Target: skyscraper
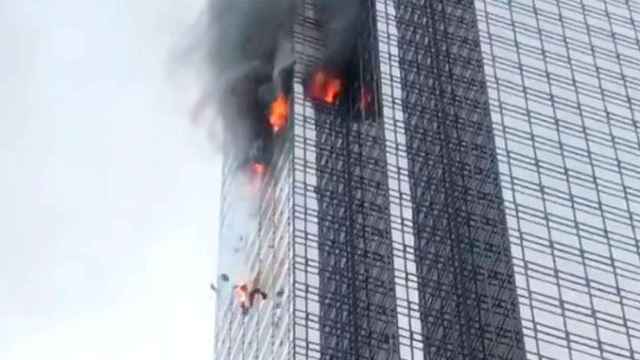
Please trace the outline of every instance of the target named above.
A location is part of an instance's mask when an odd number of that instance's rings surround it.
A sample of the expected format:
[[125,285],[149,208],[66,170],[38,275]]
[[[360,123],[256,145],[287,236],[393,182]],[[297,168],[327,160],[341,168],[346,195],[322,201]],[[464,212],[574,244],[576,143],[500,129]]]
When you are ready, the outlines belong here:
[[311,100],[306,85],[311,70],[323,58],[319,0],[300,0],[290,32],[296,61],[292,77],[288,131],[274,144],[273,157],[251,213],[257,224],[239,230],[234,185],[234,160],[226,161],[221,239],[239,245],[230,252],[221,251],[221,274],[243,262],[250,277],[259,274],[261,288],[268,293],[267,301],[256,303],[244,316],[230,290],[219,287],[215,359],[636,359],[640,348],[640,266],[637,231],[640,202],[640,173],[635,166],[640,154],[637,119],[640,114],[640,36],[636,24],[640,6],[625,1],[512,0],[390,0],[362,1],[362,23],[350,57],[349,88],[337,104],[328,105]]
[[577,359],[640,359],[640,266],[639,251],[640,171],[640,140],[638,133],[640,114],[640,3],[635,1],[593,0],[569,1],[476,1],[486,74],[499,161],[526,348],[530,358]]

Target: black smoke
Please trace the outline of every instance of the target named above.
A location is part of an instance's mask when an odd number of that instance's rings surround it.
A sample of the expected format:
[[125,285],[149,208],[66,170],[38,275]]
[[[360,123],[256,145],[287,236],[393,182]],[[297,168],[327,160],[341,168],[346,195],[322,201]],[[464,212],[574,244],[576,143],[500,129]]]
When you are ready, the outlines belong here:
[[[293,50],[293,29],[298,7],[302,5],[302,0],[212,0],[208,9],[208,39],[211,92],[211,100],[221,117],[225,150],[232,152],[240,167],[256,162],[269,165],[273,154],[275,137],[267,119],[269,106],[279,94],[290,95],[293,76],[293,67],[296,61]],[[337,74],[344,74],[353,55],[360,24],[361,0],[316,0],[316,17],[320,23],[323,52],[318,60],[317,68],[326,69]]]
[[317,15],[323,30],[323,39],[326,44],[320,66],[324,66],[333,71],[344,71],[344,67],[352,60],[354,49],[356,45],[357,35],[360,30],[360,20],[362,12],[362,1],[358,0],[319,0]]
[[321,49],[316,64],[309,69],[308,78],[319,69],[343,76],[347,79],[359,31],[361,0],[210,0],[207,10],[205,36],[198,43],[206,40],[207,58],[207,91],[199,103],[204,102],[218,113],[213,120],[222,122],[211,127],[222,132],[217,138],[222,138],[225,157],[233,161],[236,173],[230,186],[225,189],[227,198],[233,199],[223,231],[221,242],[221,269],[228,274],[226,284],[247,281],[250,272],[245,263],[246,235],[257,229],[256,212],[258,203],[252,190],[246,198],[245,185],[254,190],[255,179],[261,180],[267,172],[278,144],[285,131],[274,134],[268,120],[268,108],[278,95],[290,96],[293,84],[293,70],[297,60],[294,54],[294,23],[302,19],[297,18],[302,6],[313,1],[321,30],[318,44]]

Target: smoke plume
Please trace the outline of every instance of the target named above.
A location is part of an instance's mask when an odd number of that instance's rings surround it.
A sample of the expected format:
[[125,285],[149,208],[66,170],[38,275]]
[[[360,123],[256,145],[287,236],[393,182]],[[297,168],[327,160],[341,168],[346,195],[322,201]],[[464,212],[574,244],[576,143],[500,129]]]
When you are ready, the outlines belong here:
[[[225,196],[232,200],[227,202],[226,217],[221,234],[221,245],[226,255],[221,257],[221,287],[226,283],[228,292],[230,284],[251,278],[245,262],[247,234],[255,227],[260,188],[271,172],[270,167],[278,139],[285,136],[287,130],[294,66],[297,60],[294,53],[294,28],[303,0],[211,0],[206,11],[206,30],[200,41],[206,41],[207,57],[206,90],[194,108],[195,118],[205,108],[212,108],[216,113],[211,127],[221,132],[214,137],[221,139],[226,159],[231,161],[231,180],[225,189]],[[321,49],[316,60],[304,79],[307,96],[321,106],[331,107],[337,105],[349,84],[348,67],[352,62],[361,19],[361,0],[314,0],[315,16],[320,26],[319,43],[313,45]]]
[[[273,155],[274,140],[286,131],[286,117],[288,113],[282,106],[288,107],[293,75],[293,67],[296,61],[293,50],[293,27],[301,0],[212,0],[208,9],[208,35],[210,91],[206,92],[206,101],[219,111],[225,151],[232,154],[238,163],[238,170],[245,171],[254,163],[269,165]],[[344,87],[344,74],[346,65],[352,56],[359,24],[361,0],[317,0],[316,14],[322,29],[323,51],[312,74],[308,74],[312,82],[309,97],[332,104],[338,101]],[[279,112],[276,117],[268,113],[274,109]]]

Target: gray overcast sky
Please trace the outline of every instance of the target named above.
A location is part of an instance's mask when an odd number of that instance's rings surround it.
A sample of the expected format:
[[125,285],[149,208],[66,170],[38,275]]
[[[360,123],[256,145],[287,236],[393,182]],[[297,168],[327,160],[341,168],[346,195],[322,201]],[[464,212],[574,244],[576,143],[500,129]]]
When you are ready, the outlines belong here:
[[196,86],[172,78],[169,52],[178,37],[204,6],[204,0],[175,1],[167,0],[59,0],[37,1],[0,0],[0,195],[0,360],[40,359],[211,359],[213,299],[208,286],[214,271],[220,160],[207,144],[203,130],[191,127],[186,115]]

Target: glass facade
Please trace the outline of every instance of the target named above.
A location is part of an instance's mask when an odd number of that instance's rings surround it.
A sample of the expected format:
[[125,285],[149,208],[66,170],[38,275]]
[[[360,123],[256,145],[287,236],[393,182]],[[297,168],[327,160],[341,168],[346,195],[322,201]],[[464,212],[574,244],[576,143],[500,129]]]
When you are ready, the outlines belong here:
[[[640,113],[640,3],[621,0],[363,0],[362,30],[358,35],[349,80],[352,84],[338,107],[324,106],[305,97],[305,81],[322,56],[323,40],[317,14],[319,0],[300,0],[292,30],[295,58],[289,130],[276,146],[274,161],[255,208],[238,210],[231,160],[226,165],[220,238],[238,245],[229,253],[220,252],[221,273],[241,263],[247,273],[260,273],[269,298],[243,316],[228,290],[219,290],[216,337],[216,359],[608,359],[640,359],[640,239],[636,232],[640,223],[640,134],[638,128]],[[357,107],[364,88],[371,90],[373,104],[369,112]],[[253,227],[236,226],[251,215]]]
[[[328,107],[308,101],[301,85],[309,72],[318,61],[322,43],[317,20],[317,1],[304,1],[294,33],[294,48],[299,57],[294,87],[294,137],[294,239],[293,260],[295,265],[293,282],[294,340],[294,359],[397,359],[397,330],[396,299],[389,213],[389,190],[387,180],[384,133],[376,111],[368,116],[357,108],[358,94],[364,86],[370,86],[377,95],[377,52],[375,28],[375,14],[371,5],[364,7],[363,22],[367,24],[358,38],[350,92],[344,95],[344,102],[337,107]],[[378,96],[374,95],[373,102],[377,108]]]
[[640,359],[640,174],[640,121],[640,3],[636,1],[609,0],[475,0],[482,46],[510,237],[527,357],[531,359]]

